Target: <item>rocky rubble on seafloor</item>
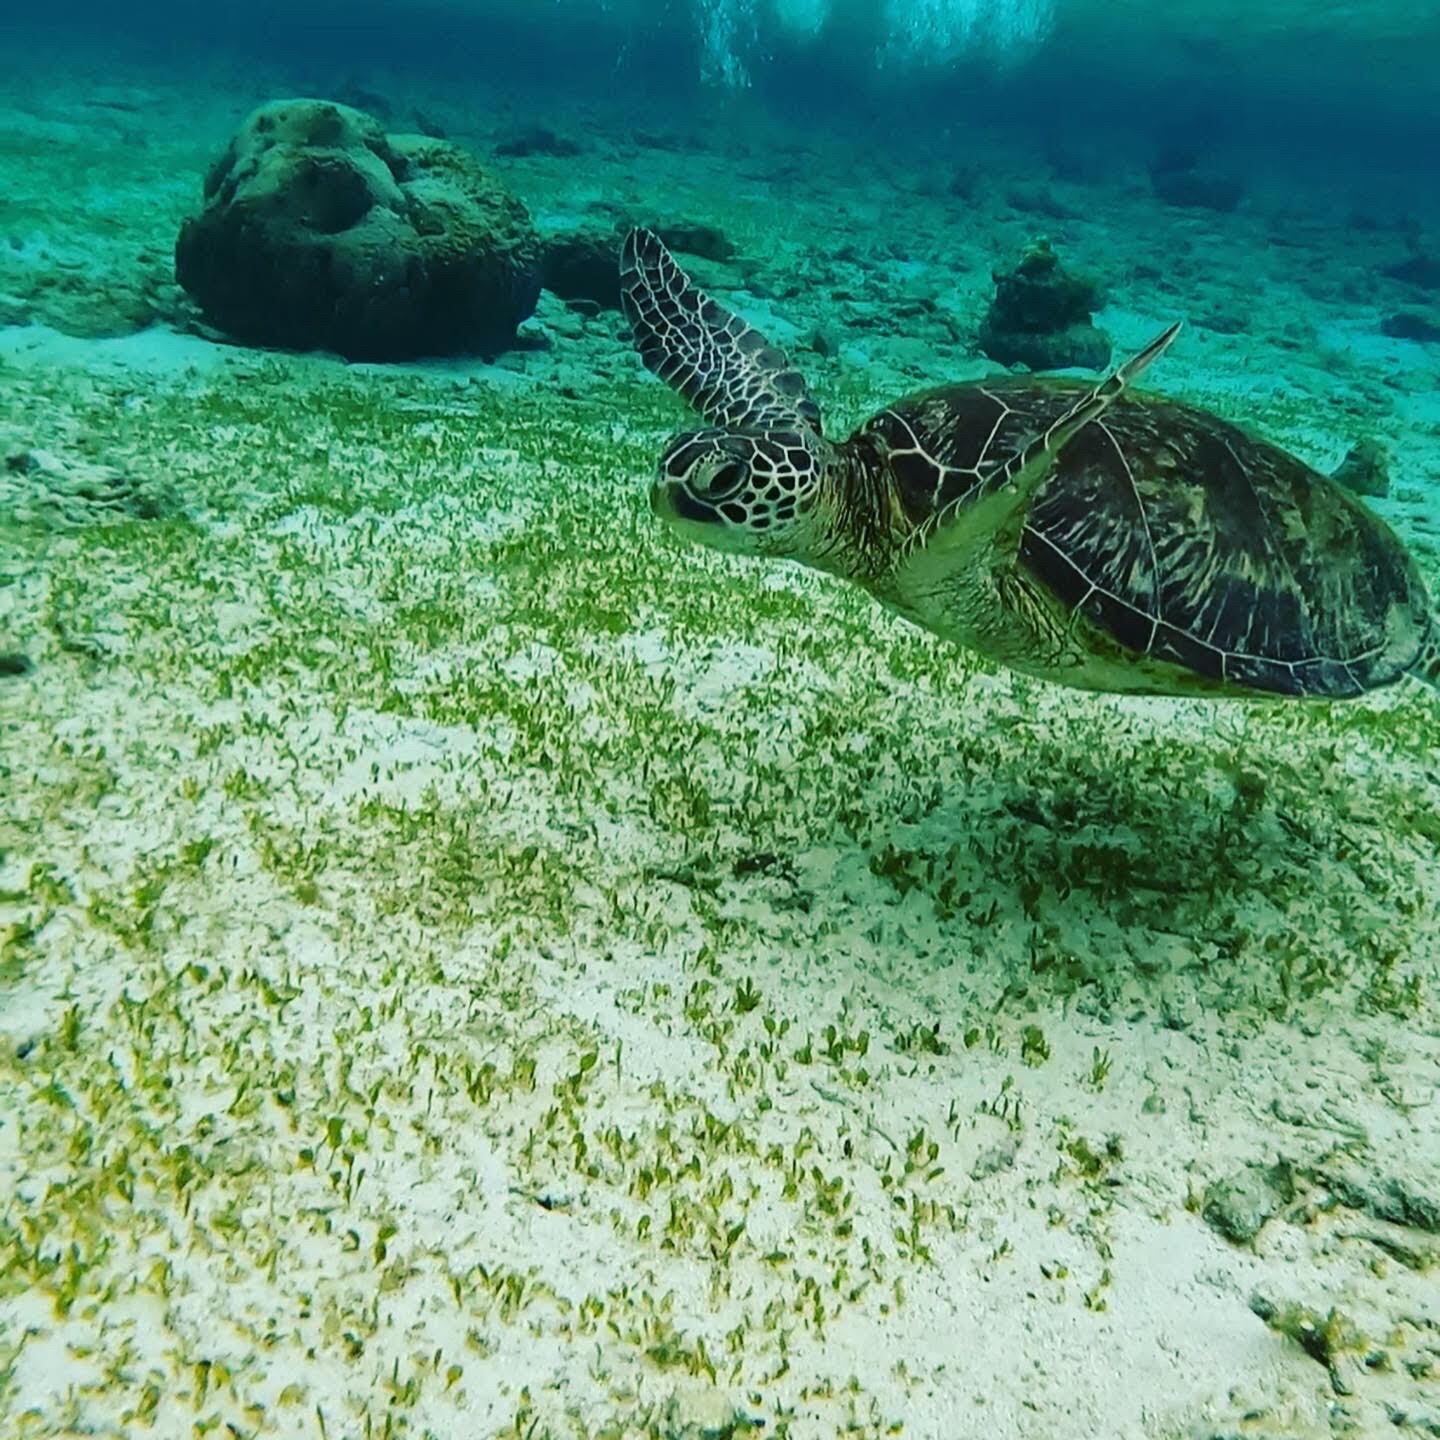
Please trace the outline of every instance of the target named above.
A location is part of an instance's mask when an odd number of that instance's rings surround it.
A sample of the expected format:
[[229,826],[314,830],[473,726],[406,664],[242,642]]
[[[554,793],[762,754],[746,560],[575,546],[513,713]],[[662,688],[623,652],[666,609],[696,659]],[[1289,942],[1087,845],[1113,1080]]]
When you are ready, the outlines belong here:
[[177,499],[165,483],[102,462],[63,456],[42,448],[16,448],[0,456],[0,509],[16,523],[58,530],[163,518],[180,512]]

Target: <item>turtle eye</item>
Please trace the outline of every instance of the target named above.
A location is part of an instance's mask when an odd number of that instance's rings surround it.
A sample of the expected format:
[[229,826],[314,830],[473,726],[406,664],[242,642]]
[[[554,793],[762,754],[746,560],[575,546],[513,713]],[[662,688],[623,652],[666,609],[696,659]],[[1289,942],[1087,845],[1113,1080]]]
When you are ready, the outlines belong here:
[[748,467],[738,461],[728,461],[722,464],[705,479],[697,477],[696,492],[711,501],[724,500],[734,495],[744,484],[748,475]]

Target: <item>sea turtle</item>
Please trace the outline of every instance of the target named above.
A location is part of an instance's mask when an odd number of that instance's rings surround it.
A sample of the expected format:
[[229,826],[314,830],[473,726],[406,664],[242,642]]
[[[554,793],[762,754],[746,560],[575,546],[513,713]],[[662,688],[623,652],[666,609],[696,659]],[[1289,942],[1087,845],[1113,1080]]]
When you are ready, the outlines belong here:
[[787,558],[852,580],[912,622],[1019,671],[1090,691],[1348,698],[1411,675],[1440,687],[1440,619],[1414,562],[1394,533],[1362,504],[1301,460],[1204,410],[1126,388],[1172,343],[1180,327],[1174,324],[1100,383],[1012,375],[929,390],[885,408],[839,444],[823,437],[819,407],[783,353],[692,283],[656,235],[642,228],[626,236],[621,255],[621,296],[643,363],[688,400],[710,426],[677,436],[665,449],[651,491],[652,508],[679,532],[717,548]]

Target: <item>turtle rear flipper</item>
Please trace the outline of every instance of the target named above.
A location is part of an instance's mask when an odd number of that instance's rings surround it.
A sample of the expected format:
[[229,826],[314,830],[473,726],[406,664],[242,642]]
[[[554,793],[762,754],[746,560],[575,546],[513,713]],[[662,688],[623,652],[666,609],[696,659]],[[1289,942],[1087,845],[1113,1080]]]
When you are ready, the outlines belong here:
[[633,229],[624,240],[620,263],[621,301],[644,365],[676,390],[708,421],[721,427],[759,430],[803,427],[821,433],[820,411],[801,376],[763,335],[696,287],[682,270],[658,236],[646,229]]

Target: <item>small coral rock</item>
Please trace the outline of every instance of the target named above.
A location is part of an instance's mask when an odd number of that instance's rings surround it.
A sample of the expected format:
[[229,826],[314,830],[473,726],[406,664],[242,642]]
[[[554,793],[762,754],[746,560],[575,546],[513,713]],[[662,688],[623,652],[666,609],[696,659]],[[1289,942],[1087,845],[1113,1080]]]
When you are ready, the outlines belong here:
[[1166,203],[1178,207],[1210,210],[1222,213],[1234,211],[1243,199],[1245,187],[1237,177],[1202,165],[1196,155],[1187,149],[1170,148],[1158,155],[1150,168],[1152,188],[1157,197]]
[[693,1381],[686,1381],[677,1386],[665,1408],[661,1433],[669,1440],[734,1440],[755,1428],[720,1389]]
[[352,359],[381,360],[461,352],[496,353],[513,343],[517,326],[533,312],[540,286],[540,243],[524,207],[463,148],[427,136],[387,136],[372,118],[341,104],[306,99],[271,102],[250,115],[205,179],[203,211],[184,224],[176,248],[176,275],[211,324],[240,340],[299,349],[328,349]]
[[616,235],[602,230],[579,230],[549,237],[545,243],[543,270],[544,288],[565,301],[588,301],[604,309],[620,309],[619,265],[618,261],[620,242]]
[[558,158],[568,158],[581,154],[581,146],[567,137],[559,135],[548,127],[537,125],[526,128],[495,145],[495,153],[504,156],[521,158],[535,156]]
[[1283,1160],[1271,1166],[1249,1165],[1230,1176],[1209,1186],[1205,1194],[1201,1213],[1204,1220],[1225,1238],[1237,1244],[1247,1244],[1253,1240],[1265,1223],[1295,1196],[1294,1176],[1290,1166]]
[[1380,324],[1381,333],[1388,337],[1412,340],[1430,343],[1440,341],[1440,326],[1422,315],[1412,312],[1402,311],[1385,316]]
[[1383,498],[1388,495],[1390,487],[1387,456],[1380,445],[1372,440],[1364,440],[1351,448],[1331,478],[1355,495]]
[[1099,301],[1097,284],[1066,271],[1048,242],[1041,240],[1031,248],[1012,272],[995,272],[996,295],[980,328],[979,345],[986,355],[1004,365],[1023,363],[1034,370],[1080,367],[1099,369],[1109,362],[1111,343],[1091,322],[1091,313]]
[[1179,208],[1206,209],[1220,213],[1228,213],[1237,209],[1244,195],[1244,185],[1234,177],[1210,171],[1190,170],[1186,171],[1163,171],[1152,174],[1152,187],[1157,197],[1166,203]]
[[679,222],[668,224],[659,224],[654,227],[661,240],[671,249],[722,263],[733,259],[738,252],[734,243],[716,226],[702,222]]
[[1384,267],[1382,273],[1386,276],[1420,288],[1432,290],[1440,289],[1440,258],[1416,252],[1402,261]]

